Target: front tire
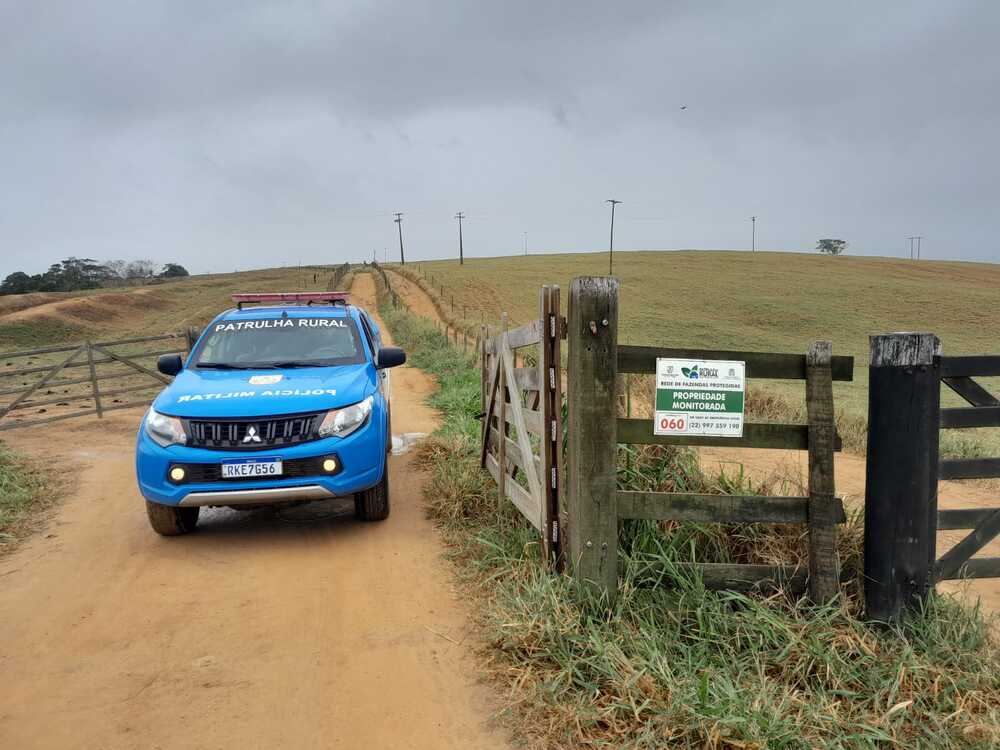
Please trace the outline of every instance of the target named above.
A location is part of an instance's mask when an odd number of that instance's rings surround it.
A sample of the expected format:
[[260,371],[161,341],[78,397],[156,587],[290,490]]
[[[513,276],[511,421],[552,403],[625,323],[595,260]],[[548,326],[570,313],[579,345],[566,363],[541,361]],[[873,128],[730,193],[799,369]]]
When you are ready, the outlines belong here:
[[199,517],[200,507],[182,507],[170,506],[152,502],[147,500],[145,504],[150,525],[155,532],[163,536],[178,536],[194,531]]
[[390,512],[388,469],[388,462],[386,462],[382,480],[376,485],[355,495],[355,514],[358,519],[365,521],[380,521],[386,519]]

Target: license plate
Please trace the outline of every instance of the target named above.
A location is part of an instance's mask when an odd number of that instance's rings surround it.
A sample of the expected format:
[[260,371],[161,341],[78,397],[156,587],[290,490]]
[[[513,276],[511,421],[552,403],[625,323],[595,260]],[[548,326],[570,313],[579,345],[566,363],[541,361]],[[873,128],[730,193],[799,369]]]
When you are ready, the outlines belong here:
[[221,462],[222,478],[226,479],[267,477],[280,476],[284,472],[281,458],[250,458],[248,459],[237,459]]

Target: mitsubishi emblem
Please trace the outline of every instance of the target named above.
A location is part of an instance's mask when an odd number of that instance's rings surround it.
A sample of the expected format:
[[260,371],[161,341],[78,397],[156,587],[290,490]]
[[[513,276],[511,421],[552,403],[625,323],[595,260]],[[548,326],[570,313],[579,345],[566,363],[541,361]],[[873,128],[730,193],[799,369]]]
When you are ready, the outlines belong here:
[[245,436],[242,441],[242,443],[260,443],[261,439],[258,433],[256,426],[252,425],[248,427],[247,432]]

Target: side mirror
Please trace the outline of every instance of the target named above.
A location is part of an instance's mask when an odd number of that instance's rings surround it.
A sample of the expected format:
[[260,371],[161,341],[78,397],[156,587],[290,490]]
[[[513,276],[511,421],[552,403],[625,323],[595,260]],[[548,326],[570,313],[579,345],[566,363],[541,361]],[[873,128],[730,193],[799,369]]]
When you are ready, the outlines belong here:
[[183,362],[181,356],[174,354],[167,354],[159,357],[157,361],[157,368],[160,373],[170,376],[175,376],[183,369]]
[[406,363],[406,354],[401,348],[395,347],[382,347],[377,351],[376,362],[376,369],[385,369],[395,367]]

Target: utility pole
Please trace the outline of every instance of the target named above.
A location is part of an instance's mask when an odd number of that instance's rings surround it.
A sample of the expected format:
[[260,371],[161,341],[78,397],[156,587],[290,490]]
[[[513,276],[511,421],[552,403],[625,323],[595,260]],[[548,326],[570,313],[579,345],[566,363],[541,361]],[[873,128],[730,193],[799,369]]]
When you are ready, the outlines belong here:
[[611,204],[611,218],[610,229],[609,252],[609,275],[613,275],[613,248],[614,224],[615,206],[623,202],[615,199],[608,199],[604,202]]
[[525,232],[523,233],[524,237],[524,255],[527,256],[528,254],[528,241],[527,237],[529,233]]
[[459,227],[459,239],[460,261],[460,265],[464,265],[464,251],[463,244],[462,221],[465,217],[464,212],[460,212],[456,213],[455,217],[458,221]]
[[913,260],[915,256],[914,251],[914,241],[916,238],[915,236],[911,236],[907,238],[910,244],[910,259]]
[[919,262],[921,255],[921,244],[922,236],[916,236],[917,243],[917,247],[916,256]]
[[755,228],[756,216],[751,216],[752,226],[752,252],[756,253],[755,252]]
[[394,223],[396,223],[398,227],[399,237],[400,253],[401,265],[405,265],[405,259],[403,246],[402,229],[402,219],[403,213],[397,212],[393,214],[395,215]]

